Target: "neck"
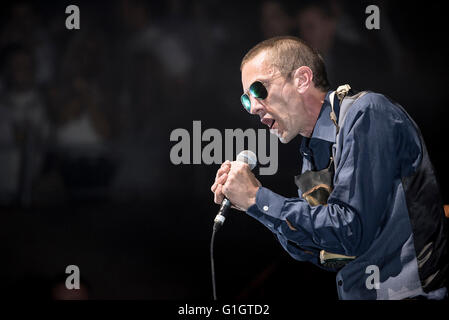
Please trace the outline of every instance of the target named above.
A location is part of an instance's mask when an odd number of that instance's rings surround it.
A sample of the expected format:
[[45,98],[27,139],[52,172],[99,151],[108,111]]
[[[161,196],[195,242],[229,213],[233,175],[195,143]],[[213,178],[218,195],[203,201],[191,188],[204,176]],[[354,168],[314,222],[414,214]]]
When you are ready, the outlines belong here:
[[304,105],[307,106],[307,112],[309,120],[310,125],[306,128],[304,134],[301,134],[306,137],[310,137],[312,134],[323,104],[325,99],[326,94],[327,93],[315,88],[312,88],[307,96],[304,97]]

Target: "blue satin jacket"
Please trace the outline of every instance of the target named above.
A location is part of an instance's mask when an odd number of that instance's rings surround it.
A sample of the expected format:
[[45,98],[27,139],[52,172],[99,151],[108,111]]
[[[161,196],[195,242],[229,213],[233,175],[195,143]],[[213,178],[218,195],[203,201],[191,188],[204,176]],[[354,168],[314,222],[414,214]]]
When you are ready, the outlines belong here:
[[[440,299],[448,296],[445,285],[447,269],[447,220],[444,216],[443,205],[432,165],[419,129],[407,113],[399,106],[383,95],[369,92],[356,100],[344,113],[345,119],[337,136],[336,128],[329,116],[331,109],[328,91],[311,138],[303,138],[300,150],[303,160],[302,173],[308,170],[321,170],[329,165],[330,156],[334,155],[335,162],[334,187],[326,205],[311,206],[301,196],[305,190],[298,190],[299,198],[286,198],[264,187],[259,187],[255,204],[248,208],[247,214],[258,220],[274,233],[285,250],[295,259],[313,263],[321,267],[319,260],[319,250],[358,257],[336,272],[336,283],[340,299],[403,299],[417,297]],[[335,110],[339,118],[341,111],[336,98]]]

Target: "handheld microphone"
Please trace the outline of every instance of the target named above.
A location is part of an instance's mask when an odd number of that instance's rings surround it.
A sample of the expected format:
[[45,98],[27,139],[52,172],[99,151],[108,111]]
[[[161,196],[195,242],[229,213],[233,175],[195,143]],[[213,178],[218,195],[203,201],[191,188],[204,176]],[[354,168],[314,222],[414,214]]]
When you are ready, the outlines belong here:
[[[225,220],[227,216],[228,210],[231,206],[232,205],[230,201],[226,198],[224,198],[221,204],[219,211],[214,220],[214,231],[216,231],[223,225]],[[250,168],[250,170],[253,170],[257,163],[257,157],[254,152],[253,152],[249,150],[245,150],[241,152],[237,155],[236,161],[238,161],[243,162],[248,164]]]

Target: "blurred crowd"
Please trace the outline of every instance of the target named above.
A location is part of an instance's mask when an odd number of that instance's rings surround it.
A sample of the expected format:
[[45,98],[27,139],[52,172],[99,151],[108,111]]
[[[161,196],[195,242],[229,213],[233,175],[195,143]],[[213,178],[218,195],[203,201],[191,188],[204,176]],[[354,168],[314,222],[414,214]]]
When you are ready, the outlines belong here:
[[[413,55],[401,44],[400,37],[386,14],[382,15],[381,31],[366,32],[364,2],[354,7],[350,1],[246,1],[238,4],[229,1],[171,0],[164,2],[136,0],[79,1],[81,30],[65,29],[65,3],[16,1],[3,3],[0,41],[0,205],[25,207],[41,203],[56,203],[65,199],[146,194],[150,191],[170,188],[170,162],[168,156],[169,131],[181,126],[187,127],[192,120],[209,119],[208,126],[248,126],[248,120],[234,120],[242,117],[239,101],[241,90],[239,64],[244,53],[260,40],[279,35],[294,35],[302,38],[321,52],[327,64],[329,77],[333,86],[349,82],[353,87],[379,90],[412,100],[411,93],[401,89],[400,80],[409,76],[414,64]],[[382,11],[390,8],[382,1]]]

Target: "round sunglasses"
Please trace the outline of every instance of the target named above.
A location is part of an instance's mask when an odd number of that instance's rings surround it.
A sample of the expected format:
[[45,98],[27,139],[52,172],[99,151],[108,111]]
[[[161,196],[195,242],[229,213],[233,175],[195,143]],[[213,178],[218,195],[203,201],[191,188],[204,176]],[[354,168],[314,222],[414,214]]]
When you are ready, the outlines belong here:
[[[257,80],[250,85],[248,92],[255,98],[262,100],[266,99],[268,95],[268,92],[265,86],[261,81]],[[251,103],[249,95],[247,93],[243,93],[240,99],[243,106],[245,110],[249,113],[251,112]],[[278,75],[274,77],[267,81],[265,82],[268,83],[280,77],[282,77],[282,74],[278,74]],[[285,75],[288,79],[294,70]]]
[[[249,88],[249,93],[255,98],[263,100],[268,96],[268,92],[266,88],[263,83],[259,81],[254,81]],[[250,113],[251,109],[251,103],[250,98],[247,93],[243,93],[241,97],[241,102],[245,110]]]

